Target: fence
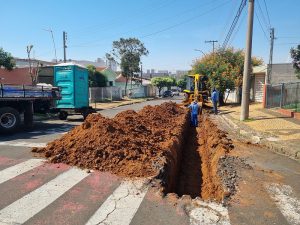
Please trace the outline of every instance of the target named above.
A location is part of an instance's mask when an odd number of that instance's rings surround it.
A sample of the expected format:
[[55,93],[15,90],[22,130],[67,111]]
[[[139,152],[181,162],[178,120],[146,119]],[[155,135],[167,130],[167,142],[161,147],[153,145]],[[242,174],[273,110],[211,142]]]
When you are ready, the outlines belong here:
[[300,82],[296,82],[298,83],[285,83],[274,85],[267,85],[266,88],[266,107],[269,108],[275,107],[288,108],[294,109],[300,108]]
[[109,100],[111,101],[116,100],[121,100],[122,98],[122,91],[120,87],[93,87],[89,88],[89,99],[90,103],[103,102]]

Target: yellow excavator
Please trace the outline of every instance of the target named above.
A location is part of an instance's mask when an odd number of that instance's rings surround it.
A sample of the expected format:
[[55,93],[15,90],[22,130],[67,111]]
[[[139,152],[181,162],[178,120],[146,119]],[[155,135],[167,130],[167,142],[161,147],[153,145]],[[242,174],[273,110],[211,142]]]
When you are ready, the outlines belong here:
[[206,101],[208,100],[209,91],[207,90],[206,85],[206,80],[204,75],[196,74],[192,75],[187,76],[189,77],[188,83],[190,84],[190,90],[187,89],[183,91],[185,96],[184,100],[183,100],[182,104],[186,106],[190,104],[195,100],[197,100],[201,106],[204,106]]

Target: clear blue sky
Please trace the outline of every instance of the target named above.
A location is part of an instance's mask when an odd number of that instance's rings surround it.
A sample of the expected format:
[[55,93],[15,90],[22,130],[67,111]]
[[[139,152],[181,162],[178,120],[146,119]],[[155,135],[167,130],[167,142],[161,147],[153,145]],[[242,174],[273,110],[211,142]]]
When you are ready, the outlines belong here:
[[[55,58],[50,33],[42,29],[53,29],[59,59],[63,58],[62,43],[62,33],[64,29],[68,34],[68,45],[67,58],[78,59],[94,60],[98,57],[102,57],[111,50],[112,41],[116,40],[122,37],[136,37],[143,41],[150,53],[148,57],[143,58],[144,69],[166,69],[170,70],[183,69],[189,69],[193,60],[201,56],[200,52],[193,51],[198,48],[205,52],[211,51],[212,46],[203,42],[207,40],[218,40],[222,44],[239,5],[241,0],[100,0],[45,0],[41,1],[31,0],[0,0],[1,5],[0,22],[1,26],[0,46],[17,57],[26,57],[26,45],[33,44],[35,57],[40,59],[49,60]],[[271,24],[275,29],[275,34],[278,38],[275,43],[274,56],[274,63],[290,61],[289,54],[290,48],[300,42],[300,31],[299,27],[300,15],[299,11],[300,5],[300,0],[265,0],[267,5]],[[255,15],[253,47],[253,55],[261,57],[268,62],[269,42],[266,38]],[[245,8],[233,38],[229,43],[236,48],[244,48],[246,28],[246,8]],[[256,0],[256,12],[268,37],[267,25],[268,21],[264,3],[264,0]],[[258,9],[258,1],[262,11]]]

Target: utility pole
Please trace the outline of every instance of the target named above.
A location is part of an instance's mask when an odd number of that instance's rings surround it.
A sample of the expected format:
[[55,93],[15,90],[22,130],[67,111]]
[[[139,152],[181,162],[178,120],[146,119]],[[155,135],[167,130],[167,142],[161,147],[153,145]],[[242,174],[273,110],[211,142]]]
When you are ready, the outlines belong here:
[[64,56],[64,61],[66,64],[66,49],[67,47],[66,42],[67,38],[67,34],[64,30],[63,33],[63,42]]
[[142,61],[141,63],[141,84],[142,86],[143,78],[142,79],[143,76],[143,72]]
[[250,77],[251,61],[252,47],[253,27],[254,4],[254,0],[249,0],[248,3],[249,3],[248,8],[248,23],[247,28],[246,43],[246,47],[244,65],[243,81],[242,92],[242,98],[241,111],[240,120],[242,121],[249,118],[249,110],[250,90]]
[[212,43],[213,47],[213,54],[215,50],[215,43],[219,42],[216,40],[208,40],[210,41],[205,41],[205,43]]
[[270,30],[270,47],[269,64],[267,70],[267,82],[265,83],[270,84],[272,72],[272,68],[273,56],[273,51],[275,36],[275,30],[276,29],[272,28]]

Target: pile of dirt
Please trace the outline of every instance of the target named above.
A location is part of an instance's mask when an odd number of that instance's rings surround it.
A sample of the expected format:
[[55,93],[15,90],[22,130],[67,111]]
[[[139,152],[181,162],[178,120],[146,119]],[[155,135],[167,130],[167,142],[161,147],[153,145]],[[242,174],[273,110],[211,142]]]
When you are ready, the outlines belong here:
[[50,162],[59,163],[64,163],[78,166],[82,168],[94,169],[102,171],[108,171],[121,176],[134,177],[146,177],[155,176],[159,173],[166,163],[176,165],[177,158],[176,155],[180,145],[188,115],[187,110],[178,106],[174,103],[169,102],[158,106],[146,106],[141,111],[137,112],[131,110],[122,112],[117,115],[112,119],[104,117],[99,114],[95,114],[89,115],[83,124],[76,127],[59,139],[50,143],[44,148],[35,148],[31,151],[44,155]]
[[232,193],[227,189],[222,176],[221,170],[224,168],[220,167],[221,161],[227,158],[230,151],[234,147],[230,138],[228,138],[226,133],[218,128],[217,125],[212,122],[206,114],[201,119],[201,128],[198,133],[199,139],[199,150],[201,158],[202,164],[202,180],[201,197],[205,200],[213,200],[222,201]]

